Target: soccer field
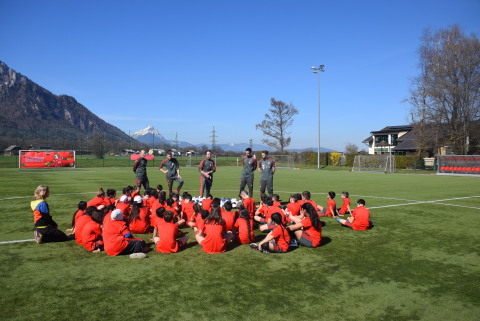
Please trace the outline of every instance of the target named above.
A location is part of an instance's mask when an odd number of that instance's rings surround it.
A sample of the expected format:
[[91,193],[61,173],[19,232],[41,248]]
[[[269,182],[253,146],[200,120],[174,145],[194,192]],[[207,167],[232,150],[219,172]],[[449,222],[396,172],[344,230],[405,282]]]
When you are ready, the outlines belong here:
[[[32,241],[0,244],[1,280],[0,311],[2,320],[206,320],[478,320],[480,313],[480,260],[479,256],[480,178],[427,175],[355,173],[339,171],[295,170],[277,169],[274,180],[274,191],[286,202],[290,194],[309,190],[317,204],[325,205],[327,191],[335,191],[337,206],[341,205],[340,192],[348,191],[353,204],[359,198],[364,198],[371,212],[375,227],[368,231],[353,231],[340,226],[333,218],[323,217],[323,246],[314,249],[301,247],[286,254],[263,254],[246,246],[232,246],[226,253],[211,255],[204,253],[196,243],[190,230],[188,248],[176,254],[159,254],[152,250],[144,260],[89,253],[74,242],[38,245]],[[78,168],[80,169],[36,170],[0,169],[1,196],[0,201],[0,242],[31,239],[33,222],[30,204],[34,190],[40,184],[49,184],[51,195],[48,200],[52,215],[62,230],[68,228],[78,201],[93,198],[98,187],[116,189],[119,196],[123,187],[135,183],[131,168]],[[220,167],[215,174],[212,193],[215,197],[237,197],[241,167]],[[181,168],[185,189],[197,197],[199,186],[199,176],[197,168]],[[149,167],[148,174],[151,185],[166,185],[164,174]],[[257,173],[254,198],[257,202],[259,177]],[[136,235],[148,240],[152,235]]]

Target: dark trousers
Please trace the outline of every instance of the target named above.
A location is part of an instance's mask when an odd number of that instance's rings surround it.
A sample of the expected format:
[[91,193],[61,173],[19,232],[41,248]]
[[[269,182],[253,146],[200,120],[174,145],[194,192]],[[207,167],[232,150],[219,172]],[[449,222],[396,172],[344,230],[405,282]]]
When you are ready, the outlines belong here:
[[143,252],[143,247],[144,249],[145,244],[144,240],[138,239],[130,239],[132,240],[128,240],[128,246],[119,254],[121,255],[125,255],[134,253],[138,253]]
[[265,193],[265,190],[268,190],[269,196],[272,197],[273,193],[273,178],[272,178],[268,180],[260,180],[260,193],[263,194]]
[[63,242],[68,240],[68,239],[67,235],[63,232],[52,226],[46,226],[44,227],[38,227],[34,228],[42,235],[42,241],[43,243],[54,242]]
[[149,182],[148,177],[144,176],[145,177],[136,177],[136,186],[140,186],[140,188],[143,184],[143,186],[146,191],[149,187]]
[[[202,175],[200,179],[201,183],[200,190],[200,195],[198,196],[202,197],[205,195],[205,197],[209,195],[207,194],[210,194],[210,191],[213,184],[213,177],[210,179],[207,178],[203,176]],[[204,194],[204,191],[205,192],[207,193]]]
[[253,196],[253,192],[254,176],[250,176],[246,177],[247,176],[242,176],[240,180],[240,193],[243,189],[244,191],[245,186],[247,186],[249,191],[249,197],[251,197]]
[[176,181],[177,181],[178,185],[177,186],[176,192],[179,193],[184,183],[183,179],[176,177],[172,179],[167,179],[167,182],[169,194],[170,198],[173,192],[172,190],[173,186],[173,182]]

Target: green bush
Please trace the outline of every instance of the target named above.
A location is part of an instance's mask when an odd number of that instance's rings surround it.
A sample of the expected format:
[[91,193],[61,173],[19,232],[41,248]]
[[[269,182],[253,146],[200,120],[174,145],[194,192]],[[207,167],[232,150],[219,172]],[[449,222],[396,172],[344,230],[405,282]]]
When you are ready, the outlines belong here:
[[397,170],[398,169],[410,169],[414,168],[415,162],[417,159],[417,157],[412,155],[405,156],[395,155],[395,161]]

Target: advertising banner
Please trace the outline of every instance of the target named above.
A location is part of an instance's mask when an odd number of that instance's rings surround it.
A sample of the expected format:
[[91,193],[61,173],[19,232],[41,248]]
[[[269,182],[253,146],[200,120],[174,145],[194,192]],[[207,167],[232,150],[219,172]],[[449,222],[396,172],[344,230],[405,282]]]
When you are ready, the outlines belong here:
[[[131,154],[130,157],[131,160],[136,160],[140,158],[140,155],[138,154]],[[154,155],[151,155],[148,154],[144,155],[144,157],[146,160],[154,160]]]
[[75,151],[50,151],[21,150],[19,156],[19,168],[41,168],[64,167],[75,167]]

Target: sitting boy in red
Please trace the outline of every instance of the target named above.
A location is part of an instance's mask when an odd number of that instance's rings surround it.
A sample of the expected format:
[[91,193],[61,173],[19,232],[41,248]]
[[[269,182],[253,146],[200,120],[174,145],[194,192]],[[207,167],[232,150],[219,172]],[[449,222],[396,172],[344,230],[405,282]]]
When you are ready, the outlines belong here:
[[362,199],[357,200],[357,207],[352,211],[352,215],[346,219],[336,219],[341,224],[354,230],[366,230],[370,229],[373,225],[373,221],[370,219],[370,215],[369,211],[365,206],[366,202]]
[[173,222],[174,214],[172,211],[167,211],[163,214],[164,222],[159,224],[157,228],[158,232],[158,241],[156,241],[156,246],[157,252],[166,253],[175,253],[179,251],[180,247],[186,244],[188,240],[188,236],[184,236],[177,240],[179,233],[178,222],[176,223]]

